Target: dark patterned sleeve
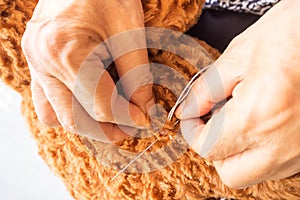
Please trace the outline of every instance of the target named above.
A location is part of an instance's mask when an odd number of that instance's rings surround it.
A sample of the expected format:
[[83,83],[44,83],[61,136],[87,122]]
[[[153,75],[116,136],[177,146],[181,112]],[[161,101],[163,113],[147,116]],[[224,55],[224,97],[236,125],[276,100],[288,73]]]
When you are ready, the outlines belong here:
[[258,15],[262,15],[266,12],[274,5],[280,1],[281,0],[206,0],[206,2],[203,9],[225,10],[227,10],[239,12],[250,13]]

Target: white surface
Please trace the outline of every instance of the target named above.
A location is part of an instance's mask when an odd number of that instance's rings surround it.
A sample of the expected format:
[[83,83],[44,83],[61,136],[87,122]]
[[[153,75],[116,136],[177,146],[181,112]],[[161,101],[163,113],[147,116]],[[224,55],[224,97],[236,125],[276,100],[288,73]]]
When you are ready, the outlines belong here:
[[72,199],[66,190],[61,180],[54,175],[38,155],[35,142],[31,137],[29,132],[25,126],[25,122],[20,113],[20,104],[21,98],[17,93],[7,87],[0,81],[0,200],[68,200]]

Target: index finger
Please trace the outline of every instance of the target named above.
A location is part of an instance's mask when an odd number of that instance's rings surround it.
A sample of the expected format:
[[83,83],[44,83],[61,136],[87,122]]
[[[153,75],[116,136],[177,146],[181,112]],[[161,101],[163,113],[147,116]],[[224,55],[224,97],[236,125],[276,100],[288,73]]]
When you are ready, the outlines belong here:
[[135,28],[121,33],[113,36],[104,41],[110,52],[116,65],[117,72],[120,77],[120,83],[125,94],[126,98],[135,104],[145,112],[146,112],[148,104],[154,104],[152,89],[153,78],[150,69],[146,41],[146,37],[144,28]]
[[105,70],[106,66],[102,63],[101,56],[102,49],[106,47],[101,44],[95,48],[83,62],[80,67],[78,71],[74,86],[72,90],[77,99],[93,119],[103,122],[117,123],[119,124],[133,126],[143,126],[148,123],[148,121],[144,113],[137,106],[132,103],[128,102],[124,97],[119,94],[113,80],[107,71]]

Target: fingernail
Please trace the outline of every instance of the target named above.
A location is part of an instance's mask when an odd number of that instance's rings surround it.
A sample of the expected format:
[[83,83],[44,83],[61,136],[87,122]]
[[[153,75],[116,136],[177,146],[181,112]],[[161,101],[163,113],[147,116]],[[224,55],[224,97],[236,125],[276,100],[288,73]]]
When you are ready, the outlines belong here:
[[183,101],[178,107],[175,112],[175,116],[179,119],[182,119],[182,114],[184,113],[182,113],[185,108],[185,104]]
[[180,119],[186,119],[191,118],[191,113],[195,112],[194,111],[193,108],[191,111],[191,107],[190,105],[188,106],[187,107],[186,103],[182,103],[180,106],[180,108],[178,109],[180,113],[180,115],[179,113]]
[[134,127],[138,129],[147,129],[150,125],[151,124],[149,120],[143,113],[140,113],[138,118],[137,116],[134,122]]
[[151,125],[150,121],[147,119],[142,123],[137,125],[136,128],[139,129],[148,129]]

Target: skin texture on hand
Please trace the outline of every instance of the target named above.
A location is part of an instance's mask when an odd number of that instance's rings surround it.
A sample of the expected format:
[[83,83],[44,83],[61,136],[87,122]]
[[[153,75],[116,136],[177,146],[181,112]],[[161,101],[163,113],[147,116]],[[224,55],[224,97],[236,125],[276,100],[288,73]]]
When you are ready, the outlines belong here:
[[[122,55],[115,57],[110,44],[106,43],[104,48],[98,48],[97,52],[93,51],[100,43],[115,35],[134,29],[143,29],[144,21],[141,2],[137,0],[119,1],[113,1],[105,0],[101,1],[85,0],[52,1],[40,0],[22,38],[22,48],[29,64],[32,81],[32,96],[37,115],[42,122],[50,126],[63,126],[67,131],[77,132],[73,109],[78,108],[87,121],[98,121],[105,135],[113,142],[127,136],[116,124],[120,124],[123,128],[148,126],[149,121],[146,114],[150,106],[154,104],[152,92],[152,76],[149,69],[147,50],[143,49],[134,50]],[[104,68],[103,60],[111,58],[114,60],[120,77],[139,66],[143,66],[143,73],[139,75],[139,80],[132,77],[133,81],[126,81],[129,85],[121,84],[124,91],[128,88],[137,89],[128,96],[124,97],[116,93],[114,83],[108,72]],[[94,89],[88,84],[93,75],[93,67],[100,72],[99,77],[94,77],[97,84]],[[87,76],[78,78],[83,63],[89,64],[88,68],[90,72]],[[137,42],[136,46],[145,46],[146,41],[142,32],[140,38],[135,38]],[[116,121],[111,107],[125,115],[117,118],[125,120]],[[86,133],[87,135],[91,134],[94,139],[104,140],[95,133]],[[126,41],[117,41],[119,46],[126,45]],[[80,90],[75,91],[78,83]],[[84,94],[92,94],[87,96]]]
[[[190,94],[177,110],[175,114],[178,118],[182,119],[181,128],[184,136],[194,150],[207,159],[212,160],[223,182],[230,187],[243,188],[267,180],[274,180],[284,178],[300,172],[300,55],[300,1],[285,0],[279,3],[266,14],[256,23],[234,39],[225,51],[209,70],[195,83]],[[209,112],[215,105],[227,97],[231,97],[222,108],[214,111],[211,119],[205,124],[199,117]],[[209,150],[202,148],[207,148],[207,141],[211,142]],[[215,141],[211,141],[209,137],[215,137]]]

